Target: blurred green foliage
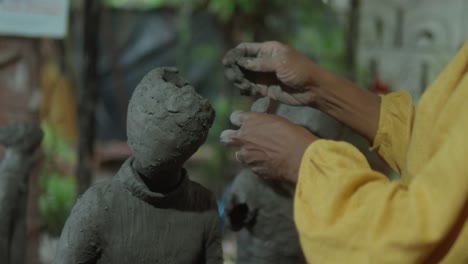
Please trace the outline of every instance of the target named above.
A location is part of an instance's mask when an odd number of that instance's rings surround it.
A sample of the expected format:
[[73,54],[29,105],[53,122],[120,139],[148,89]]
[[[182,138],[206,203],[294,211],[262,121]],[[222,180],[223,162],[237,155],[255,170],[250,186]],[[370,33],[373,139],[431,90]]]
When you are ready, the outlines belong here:
[[286,4],[284,1],[274,0],[271,4],[271,10],[265,15],[265,27],[269,29],[268,36],[264,36],[265,39],[275,39],[281,41],[290,45],[319,64],[324,68],[343,75],[347,69],[343,68],[345,56],[345,47],[346,47],[344,26],[339,22],[337,14],[330,7],[319,0],[313,1],[291,1]]
[[185,0],[102,0],[104,5],[113,8],[119,8],[132,9],[147,10],[159,8],[163,7],[184,8],[184,6],[206,6],[209,11],[218,15],[224,20],[230,19],[236,10],[240,10],[243,13],[249,13],[254,11],[256,2],[258,1],[252,0]]
[[142,9],[144,10],[158,8],[164,6],[172,6],[176,7],[183,3],[183,0],[102,0],[102,1],[106,6],[114,8],[119,8],[138,9]]
[[66,173],[62,167],[73,167],[76,162],[76,155],[70,144],[60,137],[53,125],[44,120],[41,126],[44,132],[44,138],[42,143],[42,147],[44,152],[44,160],[41,165],[39,175],[39,186],[40,190],[39,205],[39,211],[42,219],[48,232],[54,235],[59,235],[76,199],[76,183],[74,177]]
[[253,0],[208,0],[208,10],[214,14],[216,14],[221,20],[225,22],[232,18],[232,17],[236,11],[242,14],[252,14],[255,12],[257,1]]
[[42,218],[46,225],[46,229],[53,235],[59,235],[75,201],[76,195],[76,183],[73,177],[64,175],[57,173],[53,173],[46,171],[42,171],[40,175],[40,181],[41,195],[39,199],[39,210]]
[[70,164],[74,163],[76,158],[75,157],[76,155],[74,151],[70,146],[70,143],[66,142],[65,140],[61,139],[59,135],[56,131],[53,125],[47,122],[43,122],[41,127],[44,132],[44,137],[42,143],[44,153],[45,151],[46,158],[50,158],[54,156],[58,156],[66,162]]
[[186,48],[184,44],[190,42],[190,31],[188,26],[191,14],[196,11],[203,10],[219,18],[221,24],[236,24],[237,28],[231,28],[237,36],[234,42],[247,41],[261,41],[274,39],[290,44],[303,53],[315,59],[323,67],[341,74],[347,70],[343,68],[343,63],[345,47],[345,37],[343,27],[338,21],[337,14],[322,0],[294,0],[290,1],[276,0],[102,0],[107,7],[118,8],[147,10],[165,7],[176,9],[179,13],[179,46]]

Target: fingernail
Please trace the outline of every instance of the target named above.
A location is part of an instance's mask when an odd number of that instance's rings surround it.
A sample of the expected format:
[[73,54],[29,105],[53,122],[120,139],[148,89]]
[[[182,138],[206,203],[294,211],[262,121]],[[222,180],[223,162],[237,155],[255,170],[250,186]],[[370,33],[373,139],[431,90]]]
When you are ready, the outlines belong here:
[[233,132],[231,131],[233,130],[225,130],[223,131],[222,131],[219,137],[221,143],[224,144],[228,144],[232,141],[230,139]]
[[240,126],[242,125],[243,117],[244,112],[237,110],[235,110],[230,116],[230,120],[233,125]]
[[250,63],[251,60],[247,58],[239,58],[236,60],[237,64],[238,64],[242,66],[247,67]]
[[251,83],[247,81],[244,79],[236,86],[242,90],[249,90],[251,87]]
[[236,72],[231,68],[226,68],[225,71],[225,75],[227,79],[231,80],[231,81],[236,79]]

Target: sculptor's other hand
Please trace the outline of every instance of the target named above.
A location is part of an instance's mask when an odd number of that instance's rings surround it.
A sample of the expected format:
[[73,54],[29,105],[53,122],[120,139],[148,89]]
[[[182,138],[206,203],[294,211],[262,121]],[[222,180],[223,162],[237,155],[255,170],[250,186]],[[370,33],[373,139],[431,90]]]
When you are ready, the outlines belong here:
[[241,80],[236,80],[236,76],[226,74],[227,78],[234,82],[238,86],[242,89],[248,89],[253,94],[259,94],[292,105],[313,105],[314,95],[313,88],[320,85],[320,78],[328,74],[312,62],[292,48],[284,44],[274,41],[259,43],[242,43],[227,53],[223,60],[223,64],[227,67],[232,64],[236,64],[243,68],[253,72],[259,76],[263,73],[272,73],[277,82],[269,82],[268,84],[256,82],[256,76],[248,78],[244,83],[239,83]]
[[221,135],[221,142],[230,145],[240,146],[240,150],[236,154],[237,158],[243,163],[250,167],[252,171],[258,175],[269,179],[280,180],[286,180],[294,183],[297,182],[299,167],[304,153],[307,147],[318,138],[304,128],[300,127],[281,117],[274,115],[262,113],[249,113],[236,111],[231,116],[231,122],[235,125],[240,126],[240,130],[225,130]]

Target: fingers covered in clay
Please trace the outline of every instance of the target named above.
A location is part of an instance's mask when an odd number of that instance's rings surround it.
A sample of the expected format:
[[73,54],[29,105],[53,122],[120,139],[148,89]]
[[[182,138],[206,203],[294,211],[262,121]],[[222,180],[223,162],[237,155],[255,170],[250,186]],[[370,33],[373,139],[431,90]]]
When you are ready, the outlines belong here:
[[241,43],[234,48],[228,51],[224,57],[222,61],[223,65],[227,66],[228,65],[237,63],[237,60],[240,58],[251,57],[249,58],[256,57],[257,57],[260,52],[262,48],[263,43]]
[[[239,146],[241,143],[239,139],[239,130],[235,130],[229,129],[228,130],[224,130],[220,135],[220,141],[222,144],[235,146]],[[241,127],[244,121],[247,117],[248,113],[236,110],[230,116],[230,120],[232,124],[236,126]]]
[[251,109],[252,112],[259,112],[264,113],[268,112],[268,110],[271,104],[271,99],[267,97],[263,97],[258,99],[252,104]]
[[254,57],[258,55],[261,52],[263,45],[262,43],[246,42],[242,43],[240,43],[240,44],[236,46],[236,48],[243,56],[248,57]]
[[239,145],[240,143],[238,140],[238,130],[224,130],[220,135],[220,141],[222,144],[229,145]]
[[233,83],[236,88],[240,89],[242,95],[248,95],[252,94],[254,84],[247,79],[245,77],[236,62],[237,54],[236,50],[230,50],[227,54],[223,60],[223,64],[225,65],[225,76],[229,81]]
[[297,173],[302,156],[307,146],[317,138],[304,128],[300,127],[281,117],[264,113],[255,113],[253,112],[245,113],[237,111],[230,117],[234,124],[240,126],[239,130],[226,130],[221,135],[221,141],[225,144],[240,147],[236,155],[236,157],[239,161],[248,166],[257,174],[264,177],[269,177],[273,179],[282,179],[294,182],[297,180]]
[[227,79],[233,83],[236,88],[240,89],[242,95],[248,95],[253,96],[258,95],[267,96],[269,91],[273,86],[279,84],[275,75],[275,73],[277,66],[277,59],[274,59],[270,56],[264,56],[265,51],[261,51],[265,44],[259,43],[241,43],[235,48],[227,52],[223,60],[223,64],[225,67],[225,75]]
[[228,52],[224,58],[223,63],[226,69],[226,75],[227,79],[233,82],[234,86],[240,89],[242,95],[257,96],[255,95],[267,96],[274,100],[291,105],[311,106],[315,104],[314,90],[312,88],[320,87],[322,83],[326,83],[327,79],[322,76],[327,76],[326,72],[322,70],[306,57],[302,55],[291,47],[275,41],[270,41],[261,43],[243,43]]
[[244,121],[247,117],[248,114],[244,112],[237,110],[230,115],[230,120],[233,125],[238,126],[240,127]]
[[[220,142],[226,145],[240,145],[239,136],[239,130],[233,130],[229,129],[224,131],[220,134]],[[240,127],[241,127],[243,123],[247,117],[248,113],[236,110],[230,116],[230,122],[234,125]]]
[[239,45],[235,48],[227,52],[222,61],[222,62],[225,67],[224,73],[226,78],[233,83],[236,88],[240,89],[242,95],[254,95],[258,94],[260,90],[257,83],[253,82],[246,77],[240,66],[246,69],[250,69],[242,66],[243,61],[249,59],[247,57],[256,56],[256,47],[260,44],[256,43],[244,43]]
[[271,58],[243,58],[238,58],[237,62],[240,66],[249,70],[257,72],[275,72],[277,67],[276,60]]

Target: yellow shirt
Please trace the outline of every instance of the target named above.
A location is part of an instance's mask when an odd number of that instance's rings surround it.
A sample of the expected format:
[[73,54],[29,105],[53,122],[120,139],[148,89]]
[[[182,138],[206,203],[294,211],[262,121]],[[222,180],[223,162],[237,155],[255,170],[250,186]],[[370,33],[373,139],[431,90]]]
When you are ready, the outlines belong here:
[[468,73],[468,42],[463,48],[422,97],[418,106],[414,109],[410,97],[406,92],[393,93],[382,97],[379,126],[373,148],[401,176],[401,180],[391,181],[378,172],[371,170],[364,156],[354,147],[348,143],[325,140],[319,140],[311,144],[303,155],[294,202],[295,222],[299,232],[302,248],[310,264],[321,263],[468,263]]

